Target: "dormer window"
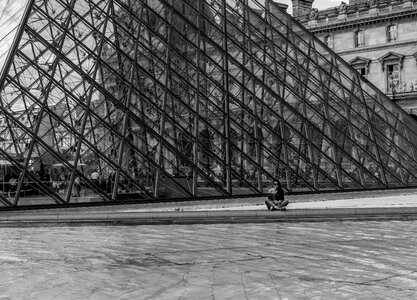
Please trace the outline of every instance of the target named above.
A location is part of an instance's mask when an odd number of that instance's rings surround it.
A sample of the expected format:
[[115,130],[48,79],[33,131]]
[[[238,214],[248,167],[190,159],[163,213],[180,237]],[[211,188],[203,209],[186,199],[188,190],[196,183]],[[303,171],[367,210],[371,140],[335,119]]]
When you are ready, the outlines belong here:
[[358,56],[350,61],[349,62],[350,65],[358,72],[363,76],[367,76],[369,72],[369,67],[371,60],[367,58],[361,57]]
[[391,65],[387,65],[387,91],[390,92],[397,92],[400,86],[400,69],[398,64],[395,64]]
[[387,42],[397,41],[397,26],[394,24],[393,24],[387,27]]
[[365,45],[364,36],[364,30],[357,30],[357,32],[356,30],[354,34],[355,40],[355,47],[360,47]]
[[398,92],[399,90],[401,79],[401,70],[403,66],[404,55],[398,53],[390,52],[378,59],[381,63],[382,71],[385,72],[386,80],[386,92]]
[[333,39],[332,35],[326,35],[324,38],[324,42],[328,48],[329,47],[331,49],[333,49]]
[[367,72],[366,74],[366,68],[364,67],[360,68],[358,68],[357,71],[361,74],[359,75],[366,76]]

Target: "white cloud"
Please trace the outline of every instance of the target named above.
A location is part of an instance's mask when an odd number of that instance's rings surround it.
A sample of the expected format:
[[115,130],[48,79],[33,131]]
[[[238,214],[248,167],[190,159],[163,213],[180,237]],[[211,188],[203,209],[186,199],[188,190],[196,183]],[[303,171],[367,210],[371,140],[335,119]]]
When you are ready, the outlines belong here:
[[[321,10],[333,7],[335,7],[339,6],[342,1],[342,0],[315,0],[313,4],[313,7],[318,9]],[[287,12],[290,14],[292,14],[292,1],[290,0],[276,0],[276,2],[283,3],[289,5]],[[347,4],[349,1],[350,0],[344,0]]]
[[[342,1],[340,0],[318,0],[320,1],[316,1],[313,3],[313,7],[315,7],[319,9],[324,9],[332,7],[335,7],[340,5]],[[350,1],[345,1],[346,3]]]
[[7,53],[11,46],[16,32],[17,27],[19,24],[25,8],[27,1],[25,0],[8,0],[6,1],[2,0],[0,4],[0,29],[1,27],[0,36],[0,71],[4,61],[6,59]]

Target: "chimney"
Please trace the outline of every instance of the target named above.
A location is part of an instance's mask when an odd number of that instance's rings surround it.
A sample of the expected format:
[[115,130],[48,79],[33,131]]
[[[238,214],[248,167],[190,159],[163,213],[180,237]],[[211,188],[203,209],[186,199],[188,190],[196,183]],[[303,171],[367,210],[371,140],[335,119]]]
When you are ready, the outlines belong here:
[[293,12],[293,17],[296,19],[298,19],[303,16],[307,16],[310,12],[312,8],[312,3],[313,5],[314,0],[292,0]]

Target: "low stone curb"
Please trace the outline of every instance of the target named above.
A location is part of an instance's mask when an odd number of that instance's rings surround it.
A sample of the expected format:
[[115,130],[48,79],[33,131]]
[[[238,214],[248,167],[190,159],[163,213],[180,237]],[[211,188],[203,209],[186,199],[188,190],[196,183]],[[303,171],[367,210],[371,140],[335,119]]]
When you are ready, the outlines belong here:
[[284,222],[299,222],[308,221],[312,222],[350,220],[413,220],[417,219],[417,207],[379,207],[375,208],[337,208],[315,209],[290,209],[284,212],[280,211],[252,210],[205,210],[200,211],[160,212],[58,212],[55,214],[49,212],[44,214],[39,212],[35,213],[0,213],[0,226],[7,225],[32,224],[90,224],[97,223],[120,224],[150,225],[163,224],[209,224],[232,223],[261,223]]

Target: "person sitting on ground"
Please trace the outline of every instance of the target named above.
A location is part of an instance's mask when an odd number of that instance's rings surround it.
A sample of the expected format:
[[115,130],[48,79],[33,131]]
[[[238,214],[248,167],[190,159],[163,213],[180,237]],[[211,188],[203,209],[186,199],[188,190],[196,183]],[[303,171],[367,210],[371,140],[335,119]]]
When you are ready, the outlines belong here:
[[266,205],[268,209],[269,210],[280,210],[285,211],[286,207],[289,203],[289,201],[284,199],[284,192],[280,183],[278,180],[274,180],[274,187],[268,190],[268,199],[264,201]]

